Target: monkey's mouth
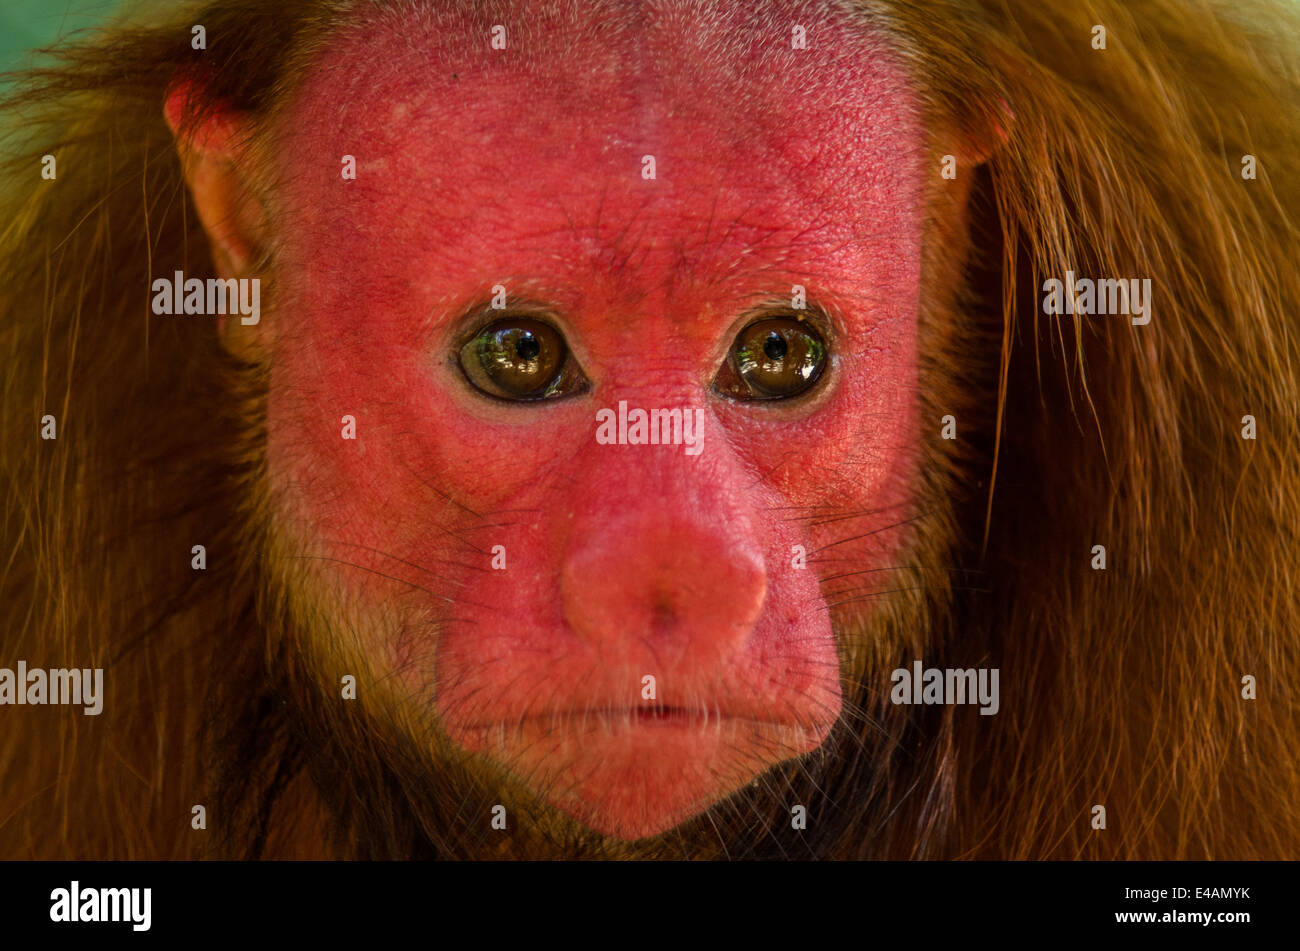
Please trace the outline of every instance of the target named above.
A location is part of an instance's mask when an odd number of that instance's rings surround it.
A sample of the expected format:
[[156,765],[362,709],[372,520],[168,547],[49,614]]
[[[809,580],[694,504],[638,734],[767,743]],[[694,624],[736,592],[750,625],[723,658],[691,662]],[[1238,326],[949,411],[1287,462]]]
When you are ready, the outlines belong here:
[[640,723],[652,723],[699,719],[699,711],[692,711],[686,708],[666,706],[654,706],[645,708],[636,708],[631,712]]
[[492,722],[472,727],[453,723],[453,738],[469,751],[482,753],[508,770],[560,811],[601,834],[632,840],[660,834],[700,812],[781,761],[815,749],[829,732],[829,724],[820,725],[776,705],[760,711],[745,703],[715,707],[707,704],[588,705],[577,703],[550,710],[494,717]]
[[502,730],[549,725],[556,728],[569,727],[644,727],[667,726],[704,728],[710,725],[719,726],[724,723],[747,723],[775,728],[798,729],[791,721],[776,718],[701,706],[647,705],[634,707],[616,706],[566,708],[524,714],[513,718],[503,718],[465,725],[463,729],[477,731]]
[[635,707],[606,707],[593,710],[582,710],[566,711],[557,715],[567,719],[595,718],[613,723],[624,722],[642,724],[673,724],[686,725],[694,723],[703,724],[711,718],[715,721],[721,719],[721,713],[701,708],[690,708],[682,706],[658,705],[647,705]]

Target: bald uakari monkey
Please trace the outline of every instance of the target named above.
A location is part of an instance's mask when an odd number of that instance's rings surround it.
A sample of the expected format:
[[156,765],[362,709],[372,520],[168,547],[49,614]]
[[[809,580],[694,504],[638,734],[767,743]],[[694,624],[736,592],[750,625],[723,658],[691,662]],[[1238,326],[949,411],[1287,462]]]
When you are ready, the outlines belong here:
[[4,660],[46,669],[103,669],[102,713],[44,703],[13,677],[0,725],[0,856],[13,857],[339,856],[1282,858],[1300,846],[1297,714],[1298,335],[1298,12],[1291,4],[1160,2],[472,2],[238,2],[151,6],[30,73],[10,101],[3,232]]

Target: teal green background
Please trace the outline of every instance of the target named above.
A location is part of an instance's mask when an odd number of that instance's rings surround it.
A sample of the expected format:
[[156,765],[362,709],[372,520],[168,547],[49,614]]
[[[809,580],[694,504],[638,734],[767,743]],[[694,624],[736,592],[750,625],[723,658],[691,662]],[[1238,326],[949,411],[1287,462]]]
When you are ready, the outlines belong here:
[[119,0],[0,0],[0,72],[27,67],[32,63],[32,50],[52,44],[76,30],[94,27],[105,22],[120,5]]

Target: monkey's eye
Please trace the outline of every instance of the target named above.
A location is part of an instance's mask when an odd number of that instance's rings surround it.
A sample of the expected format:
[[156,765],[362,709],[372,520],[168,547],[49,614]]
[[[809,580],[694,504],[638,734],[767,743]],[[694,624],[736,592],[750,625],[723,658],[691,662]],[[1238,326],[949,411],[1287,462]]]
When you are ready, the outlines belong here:
[[560,333],[548,324],[527,318],[505,318],[492,323],[463,345],[459,353],[459,362],[463,373],[476,388],[494,397],[517,401],[531,401],[555,398],[582,389],[584,380]]
[[794,317],[774,317],[755,320],[740,331],[714,381],[714,388],[723,395],[739,400],[766,400],[788,398],[804,393],[817,382],[827,364],[827,347],[821,335],[810,322]]

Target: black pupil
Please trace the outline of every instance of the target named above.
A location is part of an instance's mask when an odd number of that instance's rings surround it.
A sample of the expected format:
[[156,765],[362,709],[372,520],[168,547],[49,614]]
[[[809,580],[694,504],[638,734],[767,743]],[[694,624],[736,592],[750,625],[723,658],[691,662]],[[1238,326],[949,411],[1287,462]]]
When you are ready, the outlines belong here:
[[778,333],[774,331],[768,335],[763,348],[766,355],[771,359],[775,361],[783,359],[787,353],[787,344],[783,337]]
[[535,359],[540,354],[540,344],[535,336],[531,333],[526,332],[517,339],[515,347],[516,353],[521,360],[528,361]]

